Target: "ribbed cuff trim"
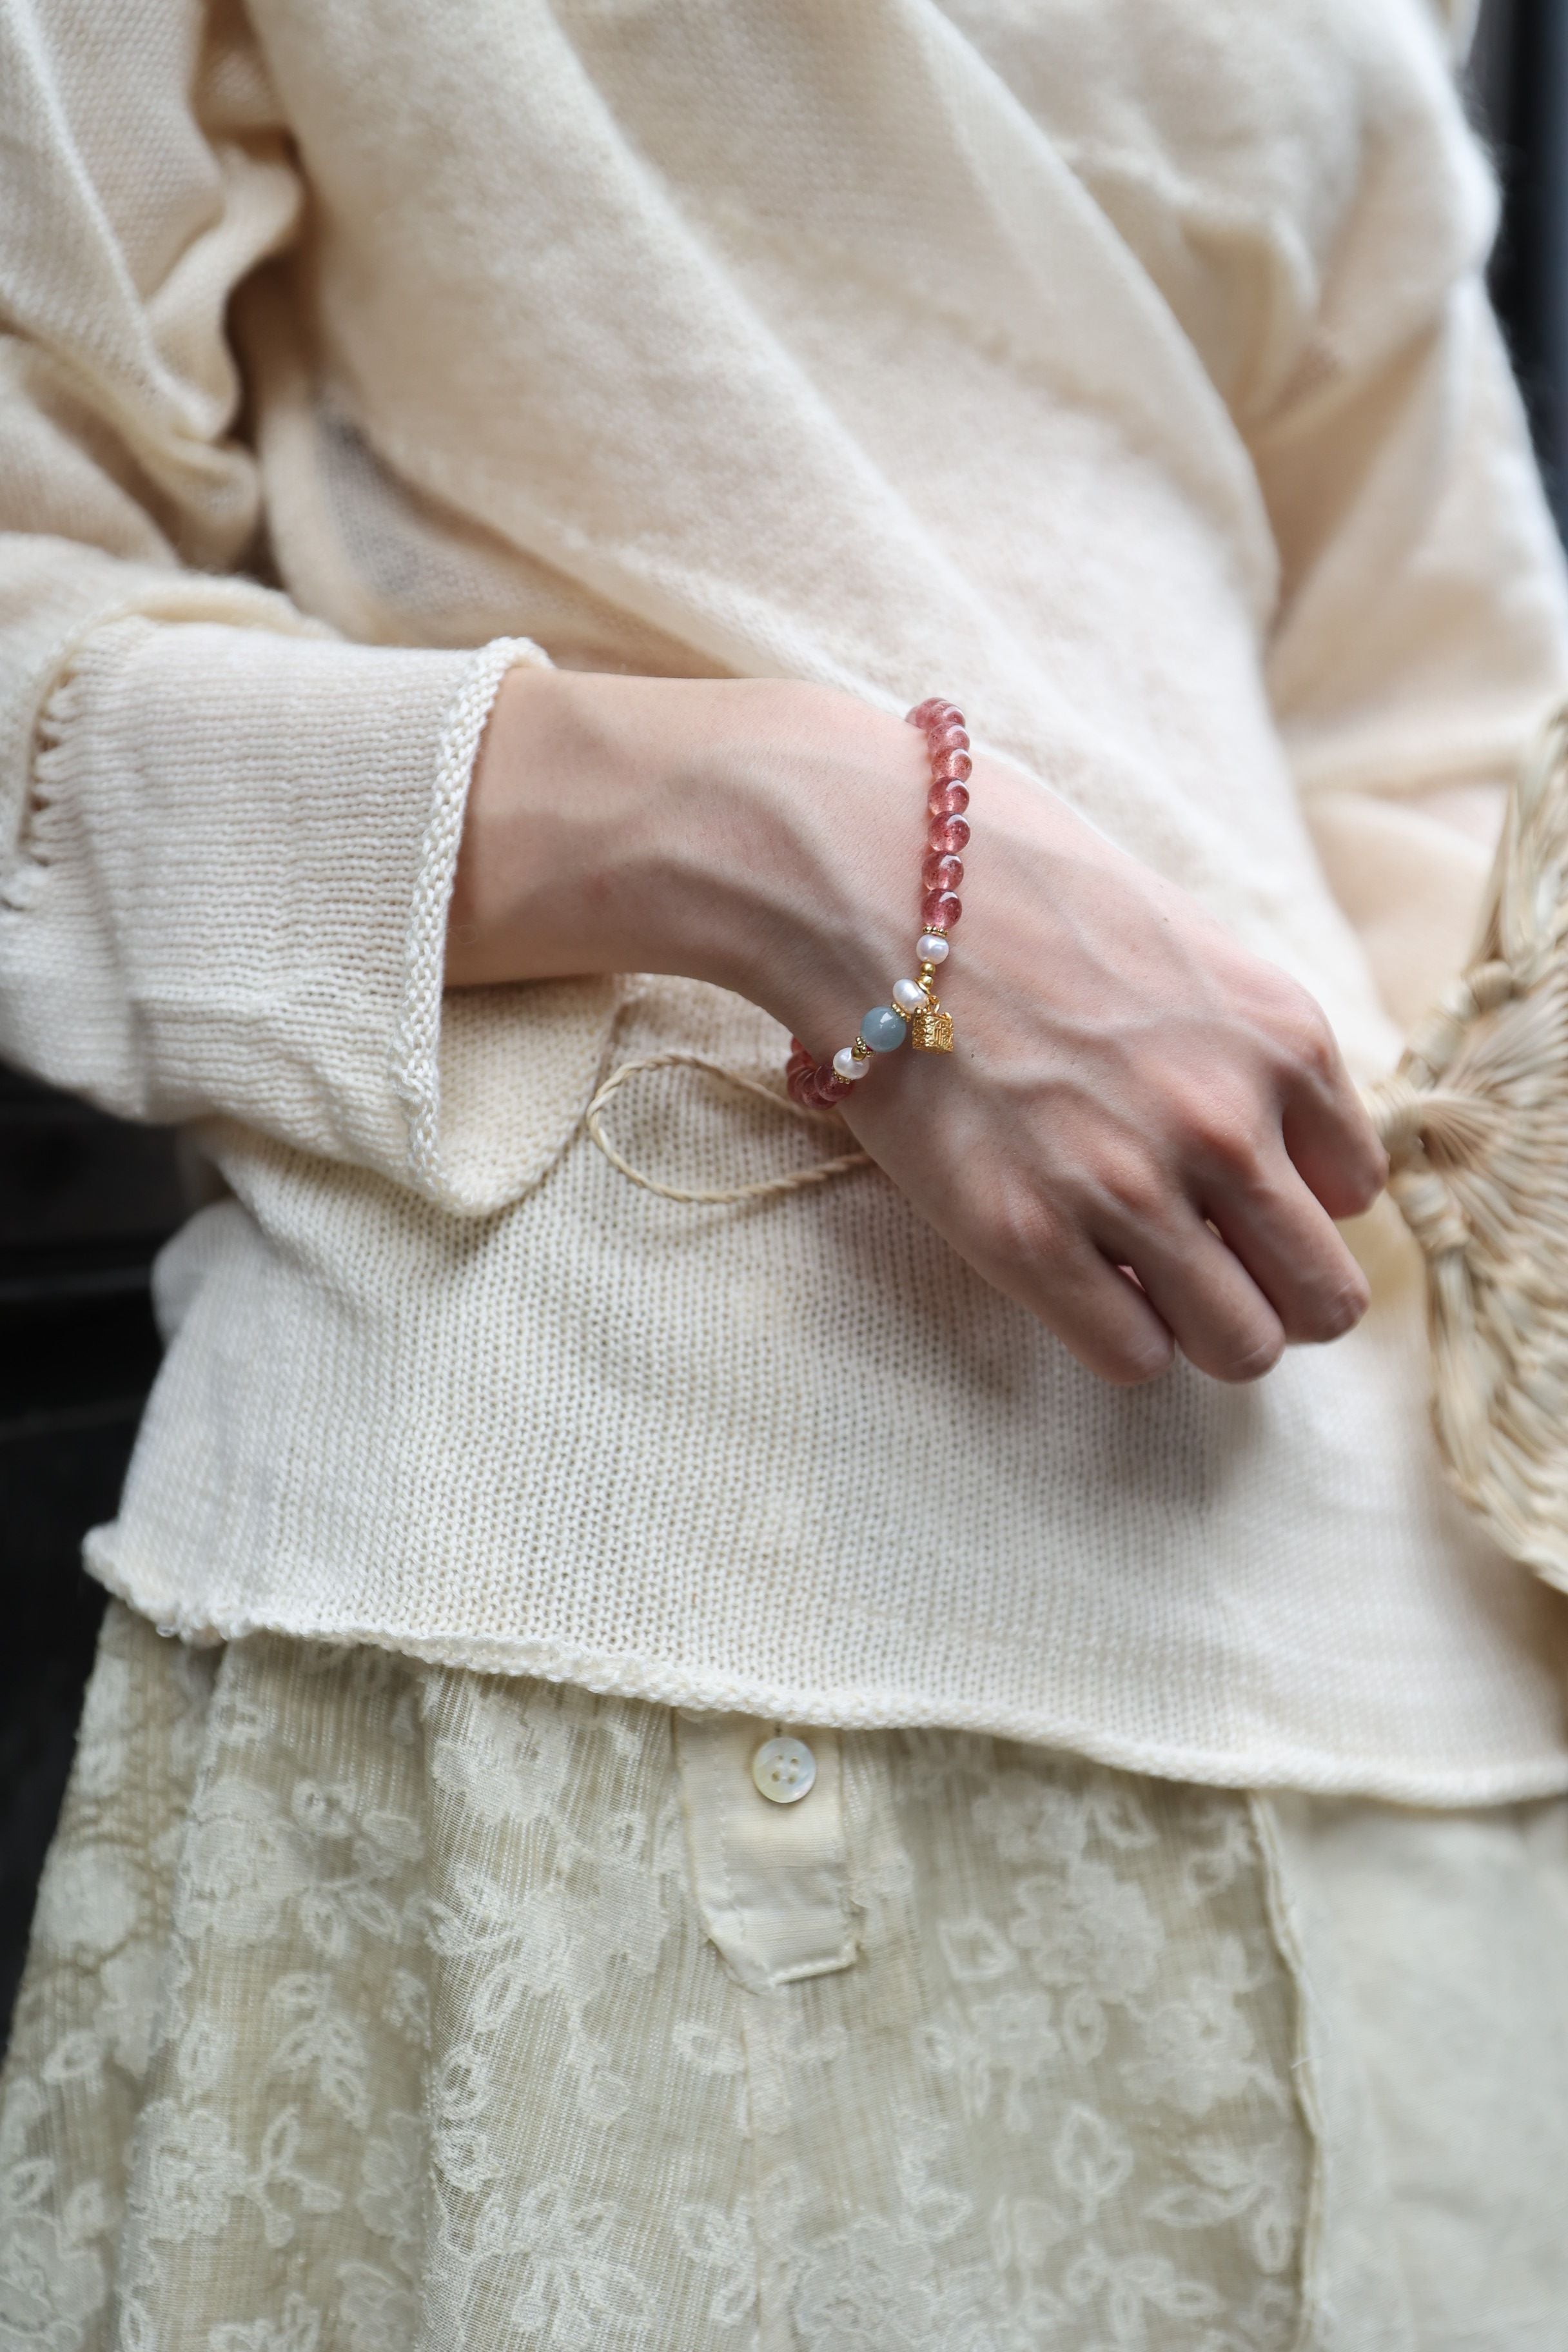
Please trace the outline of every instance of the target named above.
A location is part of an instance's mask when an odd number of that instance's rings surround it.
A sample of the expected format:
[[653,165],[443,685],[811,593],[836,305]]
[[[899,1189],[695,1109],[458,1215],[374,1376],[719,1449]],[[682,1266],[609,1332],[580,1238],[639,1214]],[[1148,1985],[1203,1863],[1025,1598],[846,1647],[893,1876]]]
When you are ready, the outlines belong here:
[[492,640],[476,652],[445,719],[439,745],[433,796],[412,899],[406,937],[405,992],[393,1050],[392,1083],[408,1123],[408,1164],[413,1180],[426,1196],[450,1208],[463,1208],[465,1200],[444,1169],[440,1142],[441,1095],[439,1051],[447,925],[469,789],[479,749],[503,677],[519,664],[551,667],[548,656],[530,639],[509,637]]

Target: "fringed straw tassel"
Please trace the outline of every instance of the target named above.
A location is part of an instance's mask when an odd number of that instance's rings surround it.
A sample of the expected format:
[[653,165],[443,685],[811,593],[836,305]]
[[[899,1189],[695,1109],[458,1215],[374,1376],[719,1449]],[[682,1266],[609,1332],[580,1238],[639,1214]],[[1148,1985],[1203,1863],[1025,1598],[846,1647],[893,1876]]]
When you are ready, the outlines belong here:
[[1434,1366],[1433,1423],[1454,1486],[1504,1551],[1568,1590],[1568,704],[1548,720],[1514,783],[1472,961],[1415,1031],[1394,1076],[1366,1088],[1363,1097],[1391,1158],[1389,1191],[1426,1256]]

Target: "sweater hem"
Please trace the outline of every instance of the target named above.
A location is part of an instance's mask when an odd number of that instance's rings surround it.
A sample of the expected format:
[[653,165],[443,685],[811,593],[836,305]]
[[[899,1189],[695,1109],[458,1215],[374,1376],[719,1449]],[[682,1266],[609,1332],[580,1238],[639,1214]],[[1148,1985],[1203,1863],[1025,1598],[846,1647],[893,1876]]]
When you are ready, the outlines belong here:
[[168,1597],[161,1601],[122,1572],[90,1538],[84,1549],[84,1565],[96,1580],[167,1635],[200,1648],[268,1633],[333,1646],[367,1646],[467,1672],[575,1685],[595,1694],[700,1712],[734,1712],[795,1724],[853,1730],[940,1727],[1076,1753],[1101,1765],[1157,1779],[1244,1790],[1280,1790],[1449,1810],[1504,1805],[1568,1793],[1568,1749],[1512,1763],[1434,1769],[1373,1755],[1346,1759],[1288,1743],[1263,1754],[1138,1738],[1049,1711],[892,1690],[866,1691],[783,1681],[713,1666],[673,1665],[631,1653],[597,1650],[551,1635],[503,1636],[390,1628],[321,1615],[304,1624],[287,1612],[231,1607],[205,1612]]

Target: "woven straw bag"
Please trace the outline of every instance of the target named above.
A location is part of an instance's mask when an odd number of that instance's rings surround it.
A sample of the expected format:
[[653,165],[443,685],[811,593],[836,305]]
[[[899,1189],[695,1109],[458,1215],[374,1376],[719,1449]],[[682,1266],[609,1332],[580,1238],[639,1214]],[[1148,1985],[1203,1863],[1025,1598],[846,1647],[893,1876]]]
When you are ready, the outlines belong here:
[[1557,1586],[1568,1589],[1568,704],[1545,724],[1514,782],[1471,961],[1414,1034],[1394,1076],[1365,1089],[1364,1099],[1390,1156],[1389,1191],[1425,1255],[1433,1369],[1432,1419],[1453,1485],[1504,1550]]

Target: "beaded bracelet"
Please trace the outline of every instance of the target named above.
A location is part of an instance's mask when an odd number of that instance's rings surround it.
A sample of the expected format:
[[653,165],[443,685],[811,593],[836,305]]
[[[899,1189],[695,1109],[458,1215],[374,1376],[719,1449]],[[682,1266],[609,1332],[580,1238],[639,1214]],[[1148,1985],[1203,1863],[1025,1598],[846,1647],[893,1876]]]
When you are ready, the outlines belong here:
[[874,1055],[897,1050],[908,1037],[917,1050],[947,1052],[952,1049],[953,1024],[935,995],[935,970],[949,957],[949,935],[963,913],[957,888],[963,873],[960,854],[970,839],[968,783],[973,766],[963,715],[951,701],[933,696],[907,713],[907,723],[925,732],[931,765],[927,851],[921,868],[921,933],[916,943],[919,976],[896,981],[889,1003],[867,1012],[855,1041],[820,1066],[798,1038],[792,1038],[787,1070],[788,1093],[805,1108],[829,1108],[844,1100],[869,1068]]

